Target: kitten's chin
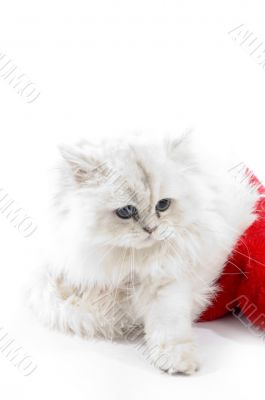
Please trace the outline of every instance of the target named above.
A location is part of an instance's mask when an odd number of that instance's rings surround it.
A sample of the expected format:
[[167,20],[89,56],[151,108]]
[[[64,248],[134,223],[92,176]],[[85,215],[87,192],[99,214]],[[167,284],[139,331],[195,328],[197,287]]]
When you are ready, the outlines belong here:
[[148,237],[141,241],[133,245],[135,246],[132,246],[136,249],[140,249],[147,248],[154,246],[157,242],[155,239],[150,236],[148,236]]
[[121,242],[117,243],[117,246],[123,248],[141,250],[139,249],[149,248],[154,246],[161,241],[157,238],[154,238],[153,235],[149,235],[142,238],[138,238],[128,239],[124,241],[119,241]]

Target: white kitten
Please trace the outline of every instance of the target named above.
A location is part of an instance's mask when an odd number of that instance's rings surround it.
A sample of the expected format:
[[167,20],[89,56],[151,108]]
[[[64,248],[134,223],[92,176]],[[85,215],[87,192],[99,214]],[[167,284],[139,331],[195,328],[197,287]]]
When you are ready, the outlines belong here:
[[46,264],[29,293],[30,305],[41,320],[52,327],[90,337],[101,336],[108,338],[127,337],[142,325],[150,360],[160,368],[171,373],[192,373],[197,369],[198,363],[192,328],[192,324],[208,305],[215,290],[215,283],[239,237],[255,219],[254,210],[258,195],[245,178],[242,182],[222,167],[213,171],[207,160],[196,156],[189,136],[176,140],[162,140],[158,143],[144,141],[137,139],[130,141],[110,141],[97,146],[84,141],[74,147],[61,147],[63,158],[60,166],[58,184],[51,215],[52,227]]

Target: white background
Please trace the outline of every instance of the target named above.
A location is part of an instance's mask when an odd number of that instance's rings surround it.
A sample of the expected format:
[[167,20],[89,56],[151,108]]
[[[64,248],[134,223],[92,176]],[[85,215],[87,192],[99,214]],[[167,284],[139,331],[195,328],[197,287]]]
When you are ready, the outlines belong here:
[[[48,181],[46,173],[56,155],[55,144],[81,137],[97,137],[101,135],[124,135],[136,131],[157,135],[167,132],[177,133],[192,126],[199,136],[209,139],[208,151],[212,151],[210,142],[226,142],[219,152],[236,151],[261,179],[265,178],[264,162],[265,104],[265,69],[258,65],[257,53],[253,55],[227,32],[242,24],[261,42],[265,39],[265,1],[212,1],[102,0],[50,1],[10,1],[0,4],[0,53],[5,53],[42,91],[36,102],[29,104],[11,88],[7,81],[0,77],[0,184],[27,213],[39,222],[46,203]],[[25,308],[21,299],[21,290],[30,269],[34,237],[26,239],[0,214],[1,249],[0,254],[0,324],[32,358],[39,366],[30,377],[25,377],[0,353],[0,395],[2,399],[173,399],[235,399],[264,398],[265,342],[232,317],[196,326],[204,360],[202,370],[193,377],[169,377],[153,369],[135,347],[124,344],[94,343],[61,335],[47,330],[39,325]]]

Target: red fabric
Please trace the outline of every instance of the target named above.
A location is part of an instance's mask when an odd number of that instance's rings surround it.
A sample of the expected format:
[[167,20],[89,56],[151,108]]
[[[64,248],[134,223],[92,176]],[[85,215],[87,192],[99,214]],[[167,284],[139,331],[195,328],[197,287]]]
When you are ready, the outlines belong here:
[[[257,327],[265,330],[265,199],[261,198],[257,203],[256,210],[258,217],[254,223],[249,227],[239,240],[222,273],[218,281],[219,290],[212,304],[200,317],[200,321],[207,321],[216,319],[221,317],[237,308]],[[259,185],[259,192],[265,194],[265,189],[254,176],[251,176],[251,182]]]

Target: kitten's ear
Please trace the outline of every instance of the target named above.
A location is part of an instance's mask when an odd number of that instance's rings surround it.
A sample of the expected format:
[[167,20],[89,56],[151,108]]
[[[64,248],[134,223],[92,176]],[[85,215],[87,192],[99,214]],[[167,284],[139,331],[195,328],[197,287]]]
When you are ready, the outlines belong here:
[[180,161],[185,163],[190,162],[191,159],[194,158],[193,148],[192,143],[193,133],[190,129],[180,136],[176,138],[167,138],[165,142],[165,146],[167,154],[172,160]]
[[77,182],[81,184],[87,181],[92,180],[96,177],[98,169],[102,164],[99,156],[96,151],[92,147],[81,145],[70,146],[66,145],[57,146],[63,158],[67,163],[70,167],[74,177]]

